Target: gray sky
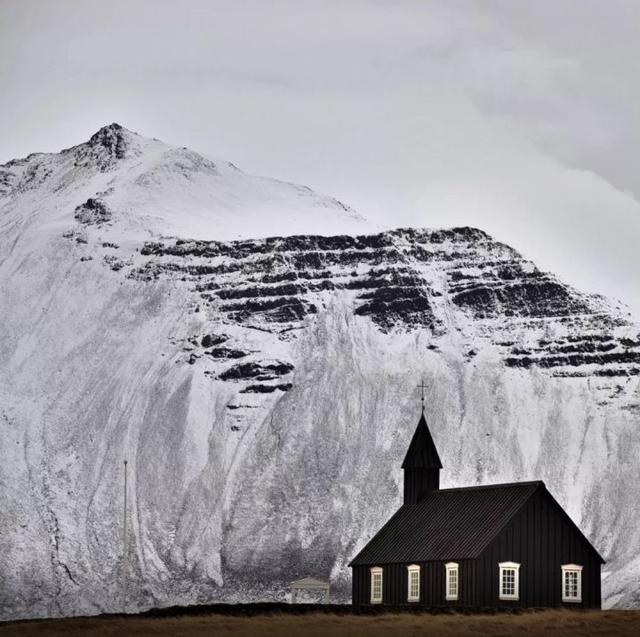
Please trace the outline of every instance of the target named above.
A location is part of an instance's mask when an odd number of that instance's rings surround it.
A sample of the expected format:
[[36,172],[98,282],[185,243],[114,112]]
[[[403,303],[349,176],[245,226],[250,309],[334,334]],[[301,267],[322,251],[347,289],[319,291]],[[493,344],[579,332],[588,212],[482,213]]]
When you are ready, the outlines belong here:
[[473,225],[484,229],[578,287],[620,298],[640,316],[640,169],[640,2],[525,0],[378,2],[232,1],[0,0],[0,163],[36,151],[55,151],[85,140],[102,125],[115,121],[140,133],[233,161],[247,171],[301,183],[341,199],[384,227]]

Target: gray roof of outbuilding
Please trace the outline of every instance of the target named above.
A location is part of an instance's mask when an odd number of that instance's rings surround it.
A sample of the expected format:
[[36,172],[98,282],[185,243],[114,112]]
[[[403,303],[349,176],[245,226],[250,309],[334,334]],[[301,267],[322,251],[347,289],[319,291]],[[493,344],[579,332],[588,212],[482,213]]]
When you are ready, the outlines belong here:
[[330,582],[311,577],[306,577],[301,579],[293,581],[289,584],[290,588],[324,589],[330,587]]
[[436,490],[428,494],[419,504],[403,505],[351,562],[351,566],[453,559],[475,559],[539,488],[544,488],[544,482],[536,481],[450,489]]

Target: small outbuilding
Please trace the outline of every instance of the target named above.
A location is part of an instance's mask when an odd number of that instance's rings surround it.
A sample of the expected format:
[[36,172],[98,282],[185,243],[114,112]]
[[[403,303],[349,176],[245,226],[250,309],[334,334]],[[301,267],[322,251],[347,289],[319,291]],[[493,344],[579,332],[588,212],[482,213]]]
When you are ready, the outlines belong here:
[[310,577],[305,577],[305,578],[291,582],[289,586],[291,598],[291,603],[296,604],[299,592],[304,591],[321,591],[323,594],[323,603],[328,604],[330,601],[330,582],[325,581]]
[[423,412],[402,465],[404,472],[404,503],[352,561],[352,599],[355,606],[372,604],[468,607],[558,607],[563,606],[601,608],[601,566],[605,561],[547,489],[542,481],[511,483],[440,490],[439,476],[442,465]]

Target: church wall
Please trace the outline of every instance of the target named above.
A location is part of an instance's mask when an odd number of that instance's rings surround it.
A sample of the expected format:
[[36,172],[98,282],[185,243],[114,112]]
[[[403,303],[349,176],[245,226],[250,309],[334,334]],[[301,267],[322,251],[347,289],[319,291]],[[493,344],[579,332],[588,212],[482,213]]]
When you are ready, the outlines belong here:
[[[578,607],[601,608],[600,560],[590,545],[567,519],[560,507],[545,490],[539,490],[485,550],[478,560],[461,560],[453,558],[441,561],[417,562],[421,567],[421,598],[419,602],[407,602],[407,564],[375,564],[383,568],[383,605],[403,605],[431,607],[462,606],[478,608],[485,607]],[[561,564],[582,564],[582,603],[562,603]],[[518,601],[499,600],[499,562],[512,561],[520,564]],[[355,566],[353,570],[353,604],[358,605],[370,605],[370,566]],[[446,561],[458,561],[460,582],[459,601],[445,601],[445,566]]]
[[[475,580],[477,576],[477,565],[475,560],[447,560],[443,561],[415,562],[421,567],[420,602],[408,602],[408,576],[407,567],[410,563],[380,565],[383,569],[383,605],[399,605],[433,607],[475,606],[476,592]],[[352,604],[357,605],[369,605],[371,592],[370,587],[370,566],[354,566],[353,570],[352,593]],[[457,561],[459,565],[459,599],[454,601],[445,600],[445,563],[450,561]]]
[[[597,608],[601,607],[600,562],[590,546],[565,518],[551,496],[540,490],[481,555],[478,564],[478,585],[477,606],[549,607],[592,607]],[[582,603],[562,603],[561,564],[582,564]],[[499,600],[499,562],[512,561],[520,563],[519,584],[519,601]]]

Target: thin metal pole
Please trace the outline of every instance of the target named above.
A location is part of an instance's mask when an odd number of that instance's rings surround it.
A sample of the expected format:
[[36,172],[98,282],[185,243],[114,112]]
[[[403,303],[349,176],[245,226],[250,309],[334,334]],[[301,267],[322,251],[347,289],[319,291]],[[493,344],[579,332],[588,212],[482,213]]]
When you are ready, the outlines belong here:
[[424,411],[424,394],[425,384],[423,379],[420,384],[418,386],[421,390],[421,407],[423,413]]
[[124,463],[124,499],[123,522],[123,561],[122,568],[123,572],[122,591],[122,612],[126,614],[127,592],[128,560],[128,543],[127,520],[127,461],[125,458]]

